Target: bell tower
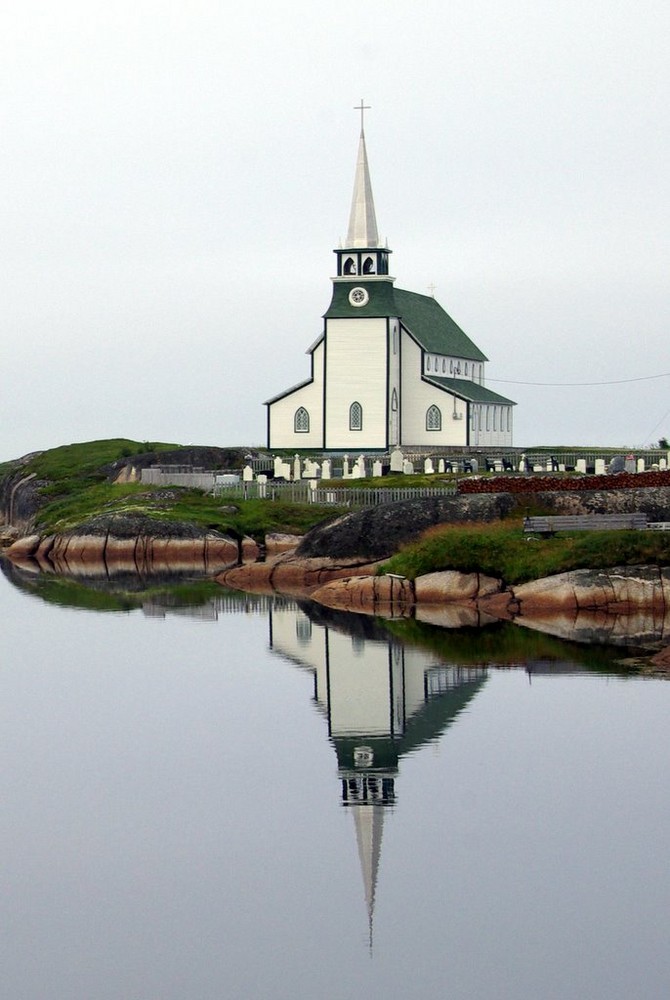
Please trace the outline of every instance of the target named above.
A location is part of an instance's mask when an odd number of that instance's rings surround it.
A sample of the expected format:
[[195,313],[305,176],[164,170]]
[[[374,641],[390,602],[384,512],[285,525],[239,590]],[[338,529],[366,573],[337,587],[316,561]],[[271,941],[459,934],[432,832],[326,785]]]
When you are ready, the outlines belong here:
[[361,114],[361,128],[348,230],[345,246],[336,250],[338,278],[351,279],[371,278],[377,276],[389,276],[389,249],[380,246],[367,157],[364,128],[364,112],[370,108],[361,100],[360,105],[355,108]]

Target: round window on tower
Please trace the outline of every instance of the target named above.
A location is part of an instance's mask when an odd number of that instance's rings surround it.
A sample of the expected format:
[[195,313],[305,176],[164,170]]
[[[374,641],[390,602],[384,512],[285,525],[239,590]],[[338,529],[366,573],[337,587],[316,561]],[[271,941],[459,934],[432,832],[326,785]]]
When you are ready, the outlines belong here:
[[361,307],[368,303],[369,297],[367,290],[361,287],[354,287],[349,294],[349,301],[352,306],[357,307]]

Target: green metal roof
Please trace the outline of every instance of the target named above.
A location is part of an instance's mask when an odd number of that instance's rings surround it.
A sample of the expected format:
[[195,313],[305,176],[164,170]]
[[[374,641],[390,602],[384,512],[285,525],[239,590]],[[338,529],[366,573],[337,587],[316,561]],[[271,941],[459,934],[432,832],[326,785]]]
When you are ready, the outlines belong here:
[[489,360],[483,353],[461,329],[432,296],[428,296],[395,288],[394,295],[399,315],[403,323],[424,350],[433,353],[479,361]]
[[[394,288],[391,281],[367,281],[362,278],[354,281],[334,282],[332,301],[325,315],[325,319],[397,316],[423,349],[428,352],[477,361],[487,361],[487,358],[433,297]],[[369,300],[365,306],[359,307],[351,306],[348,295],[353,287],[363,287],[368,292]]]
[[[336,318],[360,318],[398,316],[398,310],[395,300],[393,284],[390,280],[367,281],[362,278],[354,281],[335,281],[333,285],[333,294],[330,306],[325,314],[325,319]],[[352,306],[349,301],[349,294],[354,287],[364,288],[368,292],[369,300],[364,306]]]
[[467,401],[479,403],[493,403],[509,405],[516,405],[515,402],[473,381],[465,379],[453,379],[424,375],[424,380]]

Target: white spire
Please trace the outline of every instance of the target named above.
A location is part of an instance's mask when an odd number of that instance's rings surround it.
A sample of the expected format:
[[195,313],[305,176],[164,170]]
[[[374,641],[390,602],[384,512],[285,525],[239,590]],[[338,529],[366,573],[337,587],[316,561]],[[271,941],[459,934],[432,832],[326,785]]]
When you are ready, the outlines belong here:
[[346,244],[347,248],[373,248],[379,246],[379,240],[367,158],[364,130],[361,128],[360,138],[349,224]]

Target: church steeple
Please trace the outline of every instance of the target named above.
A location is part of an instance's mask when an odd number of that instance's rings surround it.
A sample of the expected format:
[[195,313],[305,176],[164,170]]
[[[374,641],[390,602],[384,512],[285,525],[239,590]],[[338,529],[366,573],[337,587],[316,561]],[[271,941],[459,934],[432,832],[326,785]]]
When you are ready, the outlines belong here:
[[361,126],[352,200],[345,246],[336,251],[338,264],[337,273],[339,278],[353,278],[381,276],[388,277],[388,258],[390,250],[380,247],[368,162],[364,128],[364,111],[369,109],[361,99],[361,104],[354,109],[361,113]]
[[379,243],[374,204],[369,172],[364,130],[361,128],[358,154],[346,247],[351,248],[376,248]]

